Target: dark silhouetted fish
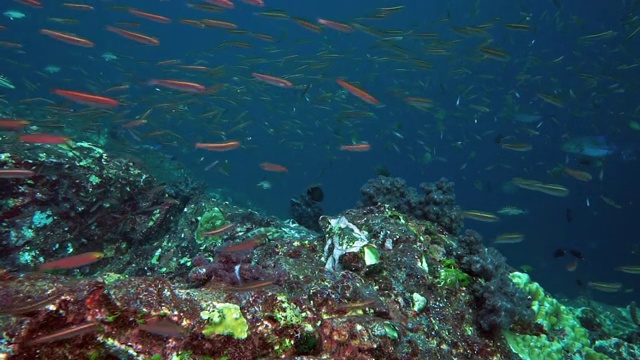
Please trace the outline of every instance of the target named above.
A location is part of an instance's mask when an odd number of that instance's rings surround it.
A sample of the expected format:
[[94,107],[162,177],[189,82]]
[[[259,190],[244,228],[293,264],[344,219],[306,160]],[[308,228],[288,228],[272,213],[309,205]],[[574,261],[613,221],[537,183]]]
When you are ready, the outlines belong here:
[[571,249],[570,251],[569,249],[569,253],[577,259],[582,261],[585,260],[585,259],[581,251],[575,249]]
[[565,212],[565,217],[567,222],[570,223],[573,221],[574,215],[572,209],[568,208],[567,208]]
[[556,249],[553,254],[554,258],[558,258],[562,257],[566,254],[566,250],[562,248],[558,248],[560,249]]

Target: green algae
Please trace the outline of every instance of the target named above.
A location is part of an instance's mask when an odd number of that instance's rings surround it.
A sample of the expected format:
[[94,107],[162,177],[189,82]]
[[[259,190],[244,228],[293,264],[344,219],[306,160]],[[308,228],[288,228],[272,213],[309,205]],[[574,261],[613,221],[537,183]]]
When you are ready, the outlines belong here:
[[[539,335],[521,334],[510,331],[505,331],[504,336],[512,350],[525,360],[529,359],[562,360],[566,354],[582,354],[584,359],[595,360],[610,360],[609,356],[594,351],[588,336],[588,331],[582,327],[573,308],[567,307],[561,304],[555,299],[548,295],[538,283],[531,281],[529,274],[514,272],[510,276],[514,283],[532,298],[532,309],[535,314],[535,321],[544,328],[544,334]],[[561,334],[555,337],[548,334]]]
[[227,224],[224,216],[219,208],[214,207],[212,209],[205,211],[203,215],[200,218],[196,232],[195,237],[197,243],[203,245],[209,245],[211,244],[217,246],[221,244],[222,240],[220,236],[213,236],[203,235],[203,233],[212,231],[220,228]]
[[215,335],[222,335],[231,336],[237,339],[245,339],[248,335],[248,323],[244,317],[238,305],[226,303],[215,303],[215,308],[210,311],[201,311],[201,318],[207,320],[207,324],[202,332],[206,336],[211,337]]
[[466,273],[459,269],[457,265],[453,259],[449,259],[444,261],[442,266],[439,272],[438,284],[441,286],[446,286],[452,288],[466,287],[471,285],[472,281],[471,277]]

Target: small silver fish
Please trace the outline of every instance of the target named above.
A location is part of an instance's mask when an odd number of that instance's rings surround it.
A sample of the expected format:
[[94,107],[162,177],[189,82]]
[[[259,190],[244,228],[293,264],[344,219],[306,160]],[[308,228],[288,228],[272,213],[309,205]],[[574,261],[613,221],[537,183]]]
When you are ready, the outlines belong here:
[[15,89],[15,87],[7,77],[3,75],[0,75],[0,86],[11,89]]
[[515,216],[527,214],[528,212],[527,210],[514,206],[506,206],[497,211],[498,214],[509,216]]

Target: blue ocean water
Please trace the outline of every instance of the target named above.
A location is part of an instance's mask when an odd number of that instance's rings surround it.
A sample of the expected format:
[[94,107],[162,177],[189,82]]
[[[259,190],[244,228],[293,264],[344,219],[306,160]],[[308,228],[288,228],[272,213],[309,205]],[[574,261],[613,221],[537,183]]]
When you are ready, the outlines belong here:
[[[110,113],[72,121],[99,122],[105,134],[114,129],[133,146],[149,145],[174,158],[197,179],[279,217],[288,218],[289,200],[313,183],[321,183],[326,195],[323,206],[326,213],[335,214],[354,206],[360,197],[359,189],[382,166],[412,186],[446,177],[456,183],[457,202],[464,208],[495,212],[506,204],[525,208],[527,215],[503,218],[499,223],[466,222],[466,227],[478,230],[490,242],[500,233],[521,232],[526,236],[522,243],[498,245],[513,267],[533,266],[532,276],[553,293],[573,296],[587,292],[587,281],[621,282],[630,291],[638,281],[634,276],[614,271],[615,266],[640,264],[640,239],[636,230],[640,192],[635,190],[640,179],[637,161],[619,152],[602,159],[586,159],[560,150],[568,139],[585,136],[606,136],[618,149],[635,150],[640,133],[629,125],[638,118],[639,34],[634,33],[640,26],[636,2],[500,1],[299,1],[267,0],[264,9],[239,2],[234,9],[216,12],[194,9],[187,1],[90,1],[93,10],[83,11],[47,2],[43,8],[33,8],[12,0],[1,3],[2,12],[15,9],[27,15],[22,19],[2,18],[0,40],[22,46],[3,43],[1,72],[15,85],[15,89],[1,88],[4,116],[26,118],[37,124],[43,102],[23,102],[27,99],[44,98],[77,111],[87,109],[52,94],[50,89],[66,89],[113,96],[124,104]],[[212,94],[185,94],[148,85],[150,79],[172,79],[225,87]],[[564,198],[507,186],[514,176],[562,185],[572,192]],[[274,41],[264,41],[248,34],[179,23],[179,19],[213,19],[231,22],[247,32],[272,36]],[[319,34],[299,25],[293,17],[314,23],[320,18],[361,26],[350,34],[324,27]],[[40,34],[41,28],[71,33],[96,43],[92,48],[77,47]],[[160,46],[145,46],[104,30],[109,25],[159,38]],[[553,258],[553,251],[560,247],[580,249],[585,258],[572,273],[565,269],[569,258]],[[335,81],[343,78],[379,99],[381,105],[373,106],[344,91]],[[222,153],[194,149],[194,144],[226,141],[241,140],[242,148]],[[285,78],[293,83],[292,88],[280,88],[255,81],[253,72]],[[613,294],[593,293],[595,299],[624,305],[637,296],[632,291]],[[585,183],[551,170],[564,166],[589,172],[594,178]],[[173,19],[169,24],[157,23],[128,14],[127,6]],[[121,128],[123,118],[131,120],[153,108],[147,123],[130,131]],[[406,97],[431,98],[434,107],[425,112],[406,104]],[[496,138],[508,143],[531,143],[532,151],[518,152],[502,149]],[[369,152],[340,152],[339,146],[362,142],[372,145]],[[70,124],[58,132],[81,140],[83,136],[80,124]],[[288,173],[266,172],[258,166],[265,161],[287,166]],[[218,72],[188,71],[176,65],[196,65],[222,69]],[[503,60],[488,58],[480,49],[487,47],[505,52]],[[542,118],[529,124],[514,120],[518,114],[538,114]],[[277,19],[258,13],[278,9],[290,19]],[[544,101],[539,94],[554,96],[562,102],[560,107]],[[104,93],[109,88],[126,84],[130,87],[122,92]],[[528,24],[528,31],[513,30],[505,24]],[[176,136],[142,136],[155,131],[169,131]],[[418,67],[415,60],[428,61],[434,69]],[[62,69],[56,73],[44,72],[50,64]],[[256,184],[268,180],[272,189],[264,190]],[[608,205],[600,196],[614,200],[621,208]],[[567,208],[575,215],[570,224],[566,218]],[[105,52],[117,57],[109,62],[103,58]],[[364,117],[352,117],[351,111],[366,113]],[[362,26],[375,30],[376,35],[362,31]],[[205,171],[206,167],[217,160],[219,164]]]

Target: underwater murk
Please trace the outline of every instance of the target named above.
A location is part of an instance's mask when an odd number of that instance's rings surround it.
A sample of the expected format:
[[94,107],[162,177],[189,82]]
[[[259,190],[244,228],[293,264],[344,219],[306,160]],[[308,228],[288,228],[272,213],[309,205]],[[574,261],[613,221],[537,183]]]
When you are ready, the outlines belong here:
[[633,288],[640,274],[640,243],[635,230],[640,194],[633,189],[640,179],[636,161],[639,125],[640,2],[600,2],[476,0],[428,1],[210,0],[84,1],[4,0],[0,26],[0,359],[229,359],[475,359],[640,359],[640,328]]

